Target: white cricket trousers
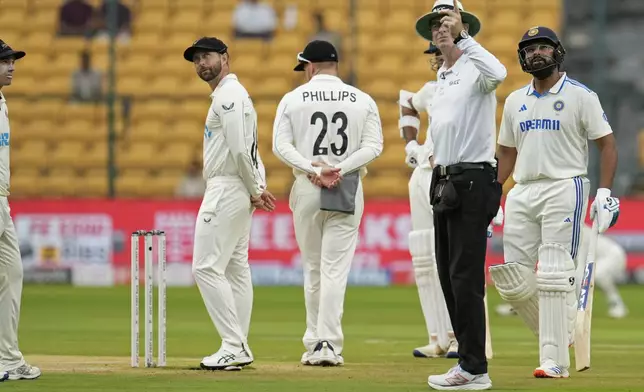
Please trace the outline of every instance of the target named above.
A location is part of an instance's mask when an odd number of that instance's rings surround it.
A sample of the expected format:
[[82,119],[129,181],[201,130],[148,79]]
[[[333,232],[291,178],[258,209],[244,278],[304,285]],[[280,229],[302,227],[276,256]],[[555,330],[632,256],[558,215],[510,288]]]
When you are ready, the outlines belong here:
[[9,205],[6,197],[0,197],[0,370],[12,370],[24,365],[24,358],[18,347],[18,331],[23,281],[23,269],[15,227],[11,218]]
[[207,187],[196,221],[193,261],[193,274],[209,314],[222,340],[221,349],[236,353],[247,343],[253,302],[253,290],[248,259],[249,238],[253,208],[250,201],[250,196],[239,177],[216,177],[208,180]]
[[344,339],[341,323],[347,282],[358,239],[358,231],[364,208],[362,181],[358,185],[354,215],[320,210],[320,189],[312,184],[304,175],[297,175],[290,194],[289,203],[293,216],[296,240],[300,249],[303,267],[306,314],[306,331],[302,340],[307,351],[312,352],[319,341],[329,341],[337,354],[342,354]]

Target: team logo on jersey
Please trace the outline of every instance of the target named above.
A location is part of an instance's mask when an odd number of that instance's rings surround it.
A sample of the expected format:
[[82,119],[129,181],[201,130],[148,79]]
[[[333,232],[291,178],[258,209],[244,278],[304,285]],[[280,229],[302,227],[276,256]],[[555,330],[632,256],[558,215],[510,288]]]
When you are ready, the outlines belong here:
[[0,135],[0,147],[8,147],[10,144],[10,137],[9,133],[3,133],[1,134]]
[[558,100],[554,103],[553,107],[555,111],[559,112],[563,110],[565,106],[564,102],[562,100]]
[[528,34],[529,37],[532,37],[538,34],[539,33],[539,29],[535,27],[529,30],[527,34]]
[[227,106],[224,104],[222,104],[222,108],[226,111],[229,111],[233,109],[234,107],[234,102],[233,102],[228,106]]
[[524,104],[523,104],[520,109],[519,112],[522,112],[527,111],[527,106]]

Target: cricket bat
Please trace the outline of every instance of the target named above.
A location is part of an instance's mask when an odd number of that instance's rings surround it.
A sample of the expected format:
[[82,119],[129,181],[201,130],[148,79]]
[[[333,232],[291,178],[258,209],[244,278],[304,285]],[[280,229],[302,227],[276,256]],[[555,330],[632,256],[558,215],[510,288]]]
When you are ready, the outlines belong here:
[[486,325],[486,334],[485,349],[485,353],[486,357],[488,360],[493,358],[493,352],[491,338],[491,333],[490,329],[488,312],[487,295],[487,287],[484,296],[485,313]]
[[591,334],[591,327],[594,287],[594,266],[597,240],[599,236],[597,222],[593,222],[591,235],[589,241],[589,246],[584,275],[582,280],[575,325],[574,347],[576,366],[576,370],[580,372],[590,368]]

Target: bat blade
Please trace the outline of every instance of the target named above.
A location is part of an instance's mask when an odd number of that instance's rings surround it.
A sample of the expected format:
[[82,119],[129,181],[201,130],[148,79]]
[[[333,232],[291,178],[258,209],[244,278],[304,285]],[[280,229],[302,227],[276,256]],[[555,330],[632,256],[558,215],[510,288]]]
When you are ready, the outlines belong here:
[[580,372],[590,368],[591,356],[591,327],[594,289],[594,268],[595,256],[598,233],[597,223],[594,221],[589,242],[589,246],[584,275],[581,284],[581,289],[579,298],[575,325],[574,348],[575,354],[576,370]]

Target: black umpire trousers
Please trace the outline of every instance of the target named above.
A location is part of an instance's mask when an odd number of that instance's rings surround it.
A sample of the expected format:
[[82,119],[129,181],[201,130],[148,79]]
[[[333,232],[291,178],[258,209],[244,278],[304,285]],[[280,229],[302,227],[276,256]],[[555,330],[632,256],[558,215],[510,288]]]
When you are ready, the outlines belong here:
[[438,273],[455,336],[459,344],[459,363],[462,369],[472,374],[487,374],[487,360],[485,354],[486,329],[484,304],[485,284],[485,265],[487,242],[487,227],[498,211],[502,194],[502,186],[497,182],[495,169],[487,163],[465,163],[442,167],[437,166],[434,170],[430,189],[434,215],[436,260]]

